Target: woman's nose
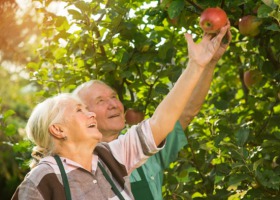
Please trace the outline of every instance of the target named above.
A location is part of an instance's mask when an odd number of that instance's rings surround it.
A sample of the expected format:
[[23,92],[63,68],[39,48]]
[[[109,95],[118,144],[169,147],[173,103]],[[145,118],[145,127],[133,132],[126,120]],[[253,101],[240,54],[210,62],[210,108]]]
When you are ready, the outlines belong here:
[[88,112],[88,116],[91,117],[92,117],[96,118],[96,114],[93,112]]

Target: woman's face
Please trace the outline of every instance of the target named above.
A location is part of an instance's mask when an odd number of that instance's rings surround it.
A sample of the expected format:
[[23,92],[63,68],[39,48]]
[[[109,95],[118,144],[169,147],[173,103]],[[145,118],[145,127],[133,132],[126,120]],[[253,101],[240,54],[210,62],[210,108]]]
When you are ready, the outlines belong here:
[[70,100],[66,100],[65,105],[64,119],[63,126],[64,127],[63,131],[66,131],[67,139],[67,141],[77,144],[82,143],[80,144],[91,143],[95,144],[100,141],[101,141],[102,137],[102,135],[97,128],[97,124],[96,117],[95,113],[91,112],[88,111],[84,105],[77,101],[72,99],[68,99]]

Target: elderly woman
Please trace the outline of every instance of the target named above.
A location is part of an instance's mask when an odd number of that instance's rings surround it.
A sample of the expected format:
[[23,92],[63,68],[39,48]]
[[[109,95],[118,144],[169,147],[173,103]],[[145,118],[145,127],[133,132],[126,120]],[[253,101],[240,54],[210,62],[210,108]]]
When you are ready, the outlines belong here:
[[[120,136],[118,139],[108,143],[100,143],[102,136],[98,129],[95,113],[89,112],[81,101],[77,98],[69,94],[61,94],[46,100],[36,106],[31,115],[28,121],[26,130],[29,138],[33,140],[36,145],[34,149],[33,157],[38,158],[39,162],[35,164],[33,169],[27,175],[21,184],[17,189],[12,199],[53,199],[57,200],[68,199],[94,199],[98,200],[113,199],[134,199],[130,189],[129,180],[129,174],[136,168],[145,162],[147,158],[160,150],[164,145],[164,140],[167,135],[173,128],[200,79],[206,68],[221,48],[225,48],[229,45],[221,42],[223,37],[227,34],[230,41],[229,23],[216,36],[205,34],[202,40],[198,45],[194,43],[190,35],[186,34],[186,38],[188,42],[189,54],[189,60],[187,68],[182,74],[173,88],[159,105],[152,117],[129,129],[127,134]],[[115,113],[114,118],[124,117],[123,113]]]

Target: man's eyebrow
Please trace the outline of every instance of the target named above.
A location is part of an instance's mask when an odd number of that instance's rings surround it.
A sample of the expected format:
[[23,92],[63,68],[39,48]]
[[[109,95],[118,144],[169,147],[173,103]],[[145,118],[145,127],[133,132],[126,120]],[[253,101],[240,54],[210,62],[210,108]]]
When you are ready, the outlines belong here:
[[118,96],[118,94],[116,90],[112,90],[111,95],[111,96],[114,95]]
[[94,98],[95,100],[102,99],[102,96],[96,96],[98,97]]

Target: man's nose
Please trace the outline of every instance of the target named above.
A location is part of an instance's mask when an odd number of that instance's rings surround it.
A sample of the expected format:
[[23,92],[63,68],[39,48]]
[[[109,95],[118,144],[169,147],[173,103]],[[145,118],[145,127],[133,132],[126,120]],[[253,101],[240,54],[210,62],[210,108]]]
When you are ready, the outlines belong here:
[[115,100],[114,99],[110,99],[107,101],[109,108],[113,108],[117,107],[117,104]]

